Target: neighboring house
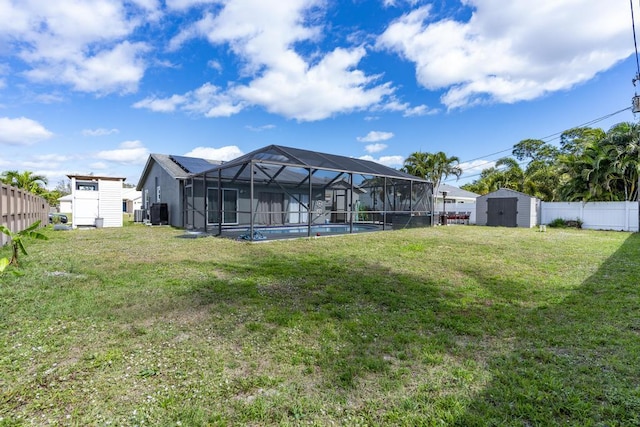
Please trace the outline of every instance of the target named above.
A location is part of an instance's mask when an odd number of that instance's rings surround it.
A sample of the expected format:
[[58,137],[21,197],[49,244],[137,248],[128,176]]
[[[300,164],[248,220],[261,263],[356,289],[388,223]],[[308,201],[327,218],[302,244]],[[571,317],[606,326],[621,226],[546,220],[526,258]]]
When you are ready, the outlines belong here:
[[321,224],[346,224],[350,233],[355,222],[372,224],[383,228],[430,225],[432,210],[432,184],[424,180],[374,162],[295,148],[271,145],[247,154],[226,163],[211,164],[211,160],[152,154],[147,162],[137,188],[143,192],[143,208],[153,210],[154,204],[167,204],[170,225],[188,229],[221,233],[226,230],[271,226],[301,226],[310,231],[311,226]]
[[514,190],[502,188],[496,191],[480,196],[476,200],[476,224],[479,225],[532,228],[539,224],[540,210],[541,205],[540,200],[534,197]]
[[[440,184],[438,195],[436,195],[435,210],[440,214],[446,214],[450,216],[454,214],[462,215],[466,219],[465,223],[476,224],[476,198],[480,195],[448,184]],[[446,206],[443,207],[443,200]]]
[[59,212],[64,213],[69,213],[69,215],[72,211],[72,203],[73,197],[70,193],[68,195],[58,198],[59,206]]
[[185,227],[184,216],[184,196],[185,180],[195,173],[199,173],[221,164],[221,161],[173,155],[151,154],[146,163],[136,189],[142,193],[141,209],[145,210],[148,218],[150,209],[153,204],[160,203],[166,204],[168,215],[168,223],[173,226],[183,228]]
[[123,225],[122,208],[122,185],[125,178],[84,175],[68,175],[71,181],[72,199],[71,203],[72,225],[74,227],[90,226],[95,227],[120,227]]
[[122,213],[134,214],[134,211],[142,209],[142,192],[137,190],[136,190],[135,186],[131,188],[122,188]]
[[[436,211],[441,212],[445,211],[448,212],[459,212],[475,210],[476,198],[480,195],[448,184],[440,184],[438,195],[436,195]],[[446,203],[446,209],[443,209],[443,199]],[[443,198],[446,191],[446,200]]]

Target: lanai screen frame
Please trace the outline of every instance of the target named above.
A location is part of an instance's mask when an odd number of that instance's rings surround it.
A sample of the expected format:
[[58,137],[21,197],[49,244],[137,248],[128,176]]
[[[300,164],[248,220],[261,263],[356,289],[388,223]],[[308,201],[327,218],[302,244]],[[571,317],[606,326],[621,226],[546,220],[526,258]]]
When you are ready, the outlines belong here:
[[[192,175],[185,183],[185,187],[190,186],[192,191],[184,191],[185,218],[202,217],[204,232],[221,236],[225,230],[243,228],[249,231],[249,240],[254,240],[254,231],[263,229],[264,225],[256,223],[257,210],[256,186],[272,184],[283,191],[283,195],[293,196],[286,189],[286,185],[292,185],[297,176],[297,189],[306,188],[307,204],[297,200],[306,212],[306,224],[297,223],[307,228],[307,236],[312,236],[312,227],[318,224],[313,220],[327,215],[326,211],[321,214],[314,207],[318,199],[313,198],[322,192],[324,198],[328,191],[335,195],[339,185],[344,193],[347,209],[341,213],[349,220],[339,223],[348,225],[348,233],[353,233],[361,215],[379,219],[376,223],[384,229],[411,226],[428,226],[432,225],[433,205],[433,187],[431,182],[371,162],[280,146],[269,146],[203,172]],[[239,189],[248,184],[248,212],[236,207],[235,216],[249,215],[249,222],[230,226],[223,223],[223,190]],[[376,198],[380,197],[381,208],[364,214],[359,213],[358,198],[354,198],[354,194],[368,192],[361,188],[368,188],[374,205]],[[211,189],[217,193],[217,211],[210,210],[208,194]],[[214,212],[218,224],[208,224],[208,218]],[[303,153],[307,161],[301,160],[290,152]],[[323,174],[335,177],[324,181],[317,176]],[[264,156],[273,156],[281,158],[275,161]],[[340,167],[340,161],[353,168]],[[322,162],[331,163],[331,167],[323,166]],[[377,182],[373,187],[366,179]],[[287,181],[277,178],[286,175]],[[289,211],[282,211],[283,218]],[[405,192],[404,198],[398,188]],[[406,196],[407,185],[410,197]],[[360,188],[363,183],[370,186]],[[328,211],[332,218],[334,211]],[[398,210],[397,202],[402,207]],[[256,180],[257,175],[262,179]]]

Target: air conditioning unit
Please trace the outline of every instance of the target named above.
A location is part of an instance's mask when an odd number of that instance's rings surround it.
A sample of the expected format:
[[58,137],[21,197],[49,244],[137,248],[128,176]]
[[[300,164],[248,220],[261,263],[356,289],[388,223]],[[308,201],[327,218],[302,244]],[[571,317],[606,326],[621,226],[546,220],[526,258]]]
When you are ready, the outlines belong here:
[[169,221],[168,207],[166,203],[155,203],[150,206],[149,219],[152,225],[168,225]]

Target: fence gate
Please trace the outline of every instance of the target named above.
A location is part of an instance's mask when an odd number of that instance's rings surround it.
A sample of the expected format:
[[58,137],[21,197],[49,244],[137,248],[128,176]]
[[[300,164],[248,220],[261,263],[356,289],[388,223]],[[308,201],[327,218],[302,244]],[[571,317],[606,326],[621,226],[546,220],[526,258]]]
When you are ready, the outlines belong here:
[[488,206],[487,215],[487,225],[490,226],[517,227],[517,206],[518,198],[515,197],[511,198],[491,198],[487,199]]

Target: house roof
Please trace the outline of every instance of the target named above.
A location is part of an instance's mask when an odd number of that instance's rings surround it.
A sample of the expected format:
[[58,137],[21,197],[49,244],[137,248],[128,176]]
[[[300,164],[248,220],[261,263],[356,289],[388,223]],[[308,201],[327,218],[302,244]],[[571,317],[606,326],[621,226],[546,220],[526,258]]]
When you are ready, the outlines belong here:
[[140,199],[141,199],[142,195],[141,191],[137,190],[134,188],[123,188],[122,196],[123,200],[129,200],[134,201]]
[[174,179],[185,179],[195,173],[199,173],[203,171],[223,163],[222,161],[183,156],[152,153],[147,160],[141,176],[138,182],[137,190],[142,190],[141,184],[145,181],[153,162],[157,163],[160,166]]
[[456,199],[456,198],[461,199],[474,199],[480,195],[463,189],[458,187],[442,183],[444,184],[440,184],[438,197],[441,197],[442,192],[445,191],[447,192],[447,198]]
[[271,145],[254,151],[211,169],[206,172],[237,167],[250,163],[261,163],[286,165],[343,172],[351,172],[366,175],[383,176],[425,182],[427,181],[406,173],[372,161],[348,157],[277,145]]

